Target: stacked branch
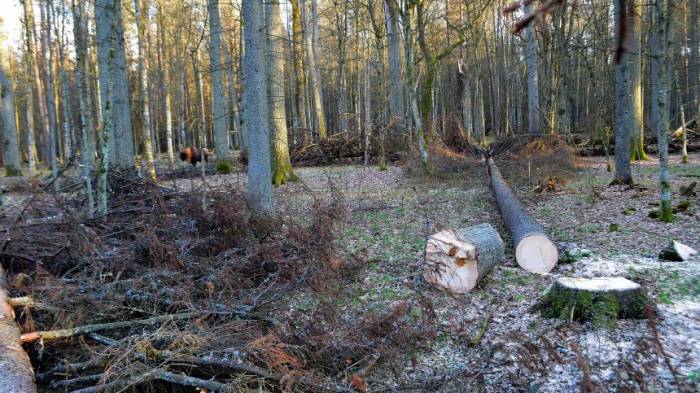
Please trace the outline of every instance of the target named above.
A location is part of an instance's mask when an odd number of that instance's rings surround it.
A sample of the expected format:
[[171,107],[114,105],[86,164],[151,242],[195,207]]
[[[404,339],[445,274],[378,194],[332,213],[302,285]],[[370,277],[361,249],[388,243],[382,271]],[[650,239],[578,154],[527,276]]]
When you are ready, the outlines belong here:
[[522,268],[528,271],[538,273],[547,273],[555,266],[558,260],[558,251],[553,242],[549,239],[540,225],[530,217],[503,178],[492,158],[487,158],[488,171],[492,190],[498,205],[500,213],[507,229],[511,236],[517,262]]

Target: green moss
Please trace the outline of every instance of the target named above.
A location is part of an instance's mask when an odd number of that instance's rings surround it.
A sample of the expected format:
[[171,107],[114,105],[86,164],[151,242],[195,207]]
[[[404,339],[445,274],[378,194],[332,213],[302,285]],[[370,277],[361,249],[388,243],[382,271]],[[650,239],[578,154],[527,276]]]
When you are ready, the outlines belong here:
[[231,161],[227,160],[218,160],[216,163],[215,170],[217,174],[231,174],[233,171],[233,165]]
[[5,169],[6,175],[7,177],[11,177],[22,176],[22,171],[11,166],[7,166]]
[[632,292],[625,294],[600,293],[584,291],[574,291],[554,285],[541,299],[535,306],[544,318],[556,318],[569,321],[590,321],[596,327],[604,327],[610,329],[615,329],[618,318],[644,319],[644,305],[651,303],[644,292]]

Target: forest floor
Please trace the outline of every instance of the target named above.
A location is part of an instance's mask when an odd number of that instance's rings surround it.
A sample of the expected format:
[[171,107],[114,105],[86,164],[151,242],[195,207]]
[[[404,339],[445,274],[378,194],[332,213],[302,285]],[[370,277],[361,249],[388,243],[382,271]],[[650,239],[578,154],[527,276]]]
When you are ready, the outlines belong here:
[[[700,380],[700,257],[684,262],[659,261],[657,253],[673,239],[700,250],[700,196],[681,196],[678,189],[700,179],[700,154],[692,154],[689,164],[681,164],[678,155],[670,157],[674,207],[687,200],[673,223],[662,223],[647,216],[657,205],[657,160],[632,164],[636,187],[607,186],[611,179],[603,157],[579,158],[577,170],[558,175],[556,192],[531,192],[544,173],[533,167],[534,180],[504,164],[501,171],[532,216],[542,224],[555,242],[588,250],[585,257],[558,265],[549,275],[530,274],[518,267],[488,184],[484,165],[476,161],[463,163],[452,172],[418,177],[407,165],[390,167],[385,171],[353,165],[297,168],[301,181],[275,188],[276,205],[284,218],[311,226],[309,235],[282,232],[282,236],[323,236],[324,221],[319,219],[317,202],[340,198],[333,237],[317,243],[308,239],[287,243],[279,239],[269,245],[249,246],[246,239],[236,246],[208,243],[204,235],[190,235],[197,220],[207,221],[210,228],[239,219],[235,204],[243,199],[224,200],[226,207],[209,200],[216,212],[235,212],[232,216],[209,222],[196,212],[202,188],[199,173],[159,182],[172,195],[186,195],[186,200],[163,198],[169,212],[141,226],[133,218],[154,213],[140,206],[117,201],[112,221],[126,220],[124,229],[97,222],[62,227],[83,231],[67,239],[89,239],[78,246],[98,249],[88,264],[57,258],[64,266],[31,276],[30,285],[13,280],[13,296],[29,294],[66,311],[43,315],[41,311],[21,313],[22,332],[98,322],[133,319],[145,313],[160,313],[214,307],[248,306],[257,311],[254,320],[233,322],[217,316],[193,320],[192,324],[130,329],[121,341],[131,348],[115,356],[115,344],[100,347],[87,340],[40,344],[29,349],[33,362],[62,362],[117,356],[103,374],[93,374],[88,385],[144,369],[145,357],[123,363],[145,345],[171,340],[170,346],[186,354],[207,352],[251,360],[286,375],[278,385],[301,391],[304,384],[288,387],[289,380],[318,376],[361,391],[519,392],[698,391]],[[658,320],[619,320],[616,329],[543,318],[531,308],[557,276],[591,276],[623,276],[641,284],[658,305]],[[441,230],[480,224],[491,223],[506,241],[506,258],[470,294],[453,296],[417,281],[426,236]],[[352,258],[354,268],[332,272],[289,274],[297,283],[273,287],[268,278],[261,279],[258,258],[277,258],[279,276],[302,258],[318,258],[310,248],[329,246],[339,253],[319,259]],[[207,175],[206,196],[245,192],[246,175],[239,167],[232,175]],[[40,218],[31,215],[56,208],[50,198],[36,199],[22,228],[69,219],[64,212]],[[9,193],[10,205],[27,202],[27,192]],[[253,339],[245,348],[232,354],[221,348]],[[65,391],[54,382],[40,385],[42,391]],[[38,241],[57,234],[30,233]],[[172,230],[183,215],[192,219]],[[152,195],[147,193],[127,197],[132,201]],[[36,367],[46,377],[49,364]],[[145,260],[144,266],[128,266],[129,262]],[[281,256],[269,253],[279,244]],[[215,259],[202,256],[217,249]],[[170,391],[159,384],[153,391]],[[256,292],[250,279],[263,290]],[[276,326],[271,334],[265,323]],[[269,297],[270,290],[284,291]],[[80,198],[72,208],[80,209]]]
[[[632,165],[637,187],[607,186],[611,179],[603,157],[581,158],[576,175],[560,180],[556,192],[540,193],[528,192],[532,187],[502,171],[532,216],[542,224],[556,243],[571,243],[591,253],[575,262],[557,266],[549,275],[529,274],[518,267],[508,245],[506,262],[496,268],[472,293],[455,297],[430,287],[423,288],[435,315],[434,335],[424,344],[364,373],[376,390],[398,387],[411,391],[511,391],[566,392],[589,388],[595,391],[674,391],[680,381],[688,392],[698,388],[700,379],[700,257],[684,262],[659,261],[657,253],[673,239],[700,250],[700,215],[696,214],[700,198],[679,196],[679,187],[700,180],[700,155],[691,155],[689,164],[681,164],[678,156],[671,157],[671,178],[674,206],[687,199],[691,207],[677,214],[675,222],[667,224],[648,217],[650,211],[657,208],[658,162],[655,158]],[[308,191],[330,193],[331,188],[340,190],[351,213],[344,222],[336,245],[364,256],[370,262],[366,269],[348,280],[335,302],[347,319],[359,318],[369,311],[386,312],[413,298],[425,235],[445,229],[464,227],[486,222],[495,226],[508,242],[508,237],[489,189],[483,164],[474,163],[444,179],[408,176],[404,167],[392,167],[385,171],[357,166],[339,166],[297,169],[303,183],[291,183],[276,189],[276,200],[288,215],[308,214]],[[659,305],[658,330],[663,349],[659,349],[647,320],[619,320],[616,330],[540,318],[531,308],[556,276],[592,276],[623,276],[642,284]],[[320,304],[327,302],[312,291],[302,291],[288,301],[278,312],[313,318]],[[245,174],[207,177],[211,187],[245,187]],[[408,321],[419,321],[425,309],[414,309]],[[483,327],[486,333],[476,346],[469,343]],[[177,180],[185,188],[199,180]],[[670,357],[673,371],[668,368],[662,350]]]

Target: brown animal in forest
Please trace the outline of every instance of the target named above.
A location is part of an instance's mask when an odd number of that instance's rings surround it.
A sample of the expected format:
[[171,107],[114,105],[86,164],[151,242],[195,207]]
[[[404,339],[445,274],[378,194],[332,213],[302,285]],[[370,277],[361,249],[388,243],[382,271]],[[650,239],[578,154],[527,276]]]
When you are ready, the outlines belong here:
[[182,161],[190,162],[192,166],[196,166],[197,162],[202,162],[202,156],[204,156],[205,163],[209,163],[209,158],[213,155],[208,149],[204,148],[200,149],[195,147],[187,147],[182,151],[180,152],[179,156]]

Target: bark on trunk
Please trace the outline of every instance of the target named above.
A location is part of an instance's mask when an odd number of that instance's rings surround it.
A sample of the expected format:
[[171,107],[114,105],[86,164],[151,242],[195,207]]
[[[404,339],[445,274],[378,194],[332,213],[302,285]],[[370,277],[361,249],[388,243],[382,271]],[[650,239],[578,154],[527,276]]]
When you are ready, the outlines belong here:
[[256,1],[244,1],[243,6],[244,34],[245,40],[244,72],[245,126],[247,128],[249,155],[247,197],[255,214],[263,216],[272,215],[274,208],[271,175],[271,168],[267,94],[264,62],[265,58],[265,31],[263,23],[263,3]]
[[271,143],[273,150],[272,175],[273,185],[278,186],[289,181],[294,181],[298,179],[292,168],[289,156],[288,135],[284,94],[284,42],[284,31],[280,14],[280,5],[279,1],[267,2],[265,15],[267,32],[267,84],[269,119]]
[[[631,98],[629,88],[630,85],[628,53],[624,51],[621,56],[618,63],[614,66],[615,109],[614,117],[615,139],[615,176],[614,183],[629,184],[633,184],[630,162],[631,157],[630,150],[630,142],[632,130]],[[622,25],[625,12],[622,7],[626,6],[622,0],[614,0],[614,11],[617,34],[621,34]]]
[[317,132],[320,139],[324,140],[328,137],[327,132],[327,126],[322,97],[321,84],[320,67],[318,63],[318,58],[315,51],[315,40],[314,40],[316,28],[318,22],[314,15],[315,4],[315,0],[304,0],[307,5],[303,17],[305,21],[306,30],[308,33],[304,35],[305,42],[306,56],[308,63],[309,71],[309,83],[312,97],[311,101],[315,115]]
[[12,83],[8,77],[4,70],[0,70],[0,118],[2,122],[3,148],[3,155],[6,172],[6,176],[12,176],[19,175],[20,167],[20,160],[14,100],[14,91]]
[[212,88],[211,86],[212,102],[212,121],[214,132],[215,151],[217,160],[229,160],[230,156],[229,149],[228,136],[226,128],[226,117],[224,100],[225,96],[224,91],[224,70],[221,63],[221,28],[218,4],[218,0],[208,0],[208,10],[210,21],[210,35],[211,37],[209,50],[212,76],[211,75]]
[[385,0],[385,13],[388,49],[388,59],[389,65],[388,69],[390,113],[391,117],[397,117],[402,120],[405,115],[405,110],[402,79],[402,59],[400,29],[399,26],[398,5],[395,0]]
[[146,29],[149,18],[147,9],[142,9],[143,4],[143,0],[134,0],[135,17],[137,26],[138,60],[139,92],[141,102],[140,109],[143,117],[142,132],[142,142],[144,146],[144,151],[145,159],[142,160],[145,164],[149,177],[155,181],[156,177],[153,148],[151,128],[151,113],[149,107],[149,85],[147,71],[148,73],[148,60],[146,48]]
[[[541,134],[540,121],[539,89],[538,82],[538,71],[537,40],[534,31],[534,25],[532,22],[526,29],[526,52],[527,74],[528,113],[529,134]],[[525,10],[526,14],[530,13],[533,5],[529,3]]]
[[0,265],[0,345],[3,349],[0,353],[0,384],[3,392],[12,393],[32,393],[37,391],[34,379],[34,372],[30,360],[28,356],[22,347],[20,330],[15,320],[15,315],[12,307],[9,303],[9,298],[7,290],[7,279],[4,269]]
[[455,230],[447,230],[436,233],[429,237],[426,246],[424,279],[429,283],[453,293],[459,294],[467,292],[475,288],[479,281],[485,277],[493,268],[497,264],[502,261],[504,252],[504,244],[496,230],[490,224],[481,224],[476,226]]
[[524,269],[531,272],[542,273],[549,272],[556,264],[558,260],[558,251],[553,242],[549,239],[541,226],[528,215],[522,205],[505,182],[492,158],[488,158],[487,163],[491,186],[494,195],[500,210],[501,216],[511,236],[517,263]]

